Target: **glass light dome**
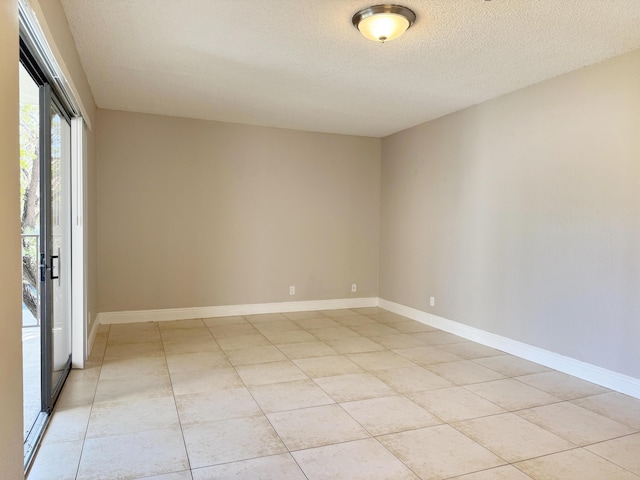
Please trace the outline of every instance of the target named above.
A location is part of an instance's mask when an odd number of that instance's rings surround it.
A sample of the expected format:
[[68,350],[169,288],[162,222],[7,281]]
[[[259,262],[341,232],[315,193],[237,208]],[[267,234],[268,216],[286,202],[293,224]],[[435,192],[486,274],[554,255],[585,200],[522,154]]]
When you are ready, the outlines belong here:
[[352,22],[365,37],[373,41],[383,42],[394,40],[400,36],[412,25],[416,18],[415,13],[408,8],[398,5],[377,5],[360,11],[354,15]]

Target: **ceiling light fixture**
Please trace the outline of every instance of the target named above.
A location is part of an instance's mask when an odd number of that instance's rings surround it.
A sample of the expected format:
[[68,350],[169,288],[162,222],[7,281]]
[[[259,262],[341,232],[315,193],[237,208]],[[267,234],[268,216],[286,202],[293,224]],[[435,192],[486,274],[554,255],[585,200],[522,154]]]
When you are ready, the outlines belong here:
[[382,43],[393,40],[401,36],[416,20],[416,16],[414,12],[405,6],[386,4],[369,7],[358,12],[353,16],[352,21],[353,25],[368,39]]

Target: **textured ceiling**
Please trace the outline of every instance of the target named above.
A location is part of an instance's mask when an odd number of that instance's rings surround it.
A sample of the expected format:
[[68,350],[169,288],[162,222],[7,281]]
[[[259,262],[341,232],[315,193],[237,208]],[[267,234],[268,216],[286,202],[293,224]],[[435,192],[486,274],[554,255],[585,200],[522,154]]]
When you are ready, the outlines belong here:
[[405,0],[401,3],[417,12],[417,22],[402,38],[381,45],[365,39],[351,24],[351,16],[360,9],[378,3],[361,0],[61,0],[97,105],[101,108],[161,114],[314,131],[374,136],[384,136],[561,74],[640,48],[640,0]]

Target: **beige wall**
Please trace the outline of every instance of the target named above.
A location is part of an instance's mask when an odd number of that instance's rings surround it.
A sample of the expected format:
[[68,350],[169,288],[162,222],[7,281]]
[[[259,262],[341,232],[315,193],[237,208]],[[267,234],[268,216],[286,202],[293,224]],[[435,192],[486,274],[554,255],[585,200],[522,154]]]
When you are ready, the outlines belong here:
[[[98,179],[98,231],[99,307],[102,312],[378,296],[380,145],[379,139],[323,134],[168,117],[98,110],[97,135]],[[289,285],[296,285],[296,296],[288,296]],[[351,294],[350,285],[357,282],[359,292]]]
[[0,254],[3,260],[0,270],[0,337],[2,341],[0,355],[0,479],[18,479],[23,477],[22,404],[21,312],[20,220],[19,215],[19,164],[18,127],[19,123],[18,60],[18,27],[17,2],[10,0],[0,0],[0,196]]
[[[640,371],[640,150],[640,50],[595,66],[589,67],[383,139],[380,297],[638,378]],[[436,296],[436,308],[428,307],[429,296]]]

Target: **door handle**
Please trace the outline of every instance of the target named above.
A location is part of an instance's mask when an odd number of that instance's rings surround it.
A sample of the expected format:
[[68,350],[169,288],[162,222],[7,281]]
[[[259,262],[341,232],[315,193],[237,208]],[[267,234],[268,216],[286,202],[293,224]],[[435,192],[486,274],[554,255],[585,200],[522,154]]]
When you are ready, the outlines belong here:
[[[52,280],[59,279],[60,263],[60,256],[58,255],[53,255],[49,258],[51,258],[51,263],[50,267],[48,267],[51,271],[51,275],[50,277]],[[57,269],[58,275],[54,275],[53,260],[56,259],[57,261]]]
[[[51,261],[50,265],[46,265],[46,255],[42,252],[40,262],[40,280],[45,282],[46,276],[46,271],[49,270],[50,272],[50,279],[54,280],[55,279],[59,279],[60,261],[60,255],[54,255],[50,257]],[[53,261],[55,258],[57,261],[57,267],[58,275],[54,275]]]
[[47,268],[46,261],[46,255],[43,253],[41,253],[40,257],[40,279],[43,283],[44,282],[46,278],[46,271],[48,267]]

